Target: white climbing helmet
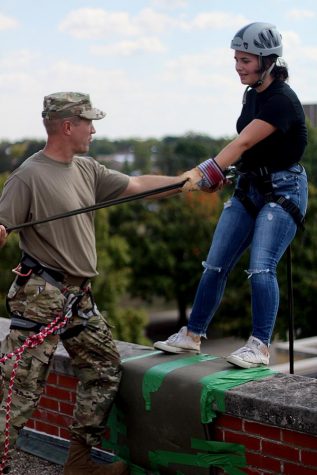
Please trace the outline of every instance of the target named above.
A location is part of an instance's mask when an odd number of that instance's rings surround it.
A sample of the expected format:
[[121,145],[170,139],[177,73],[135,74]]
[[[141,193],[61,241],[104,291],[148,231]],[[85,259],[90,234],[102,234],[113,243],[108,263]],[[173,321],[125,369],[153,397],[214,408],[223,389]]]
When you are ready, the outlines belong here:
[[237,32],[231,42],[231,48],[238,51],[242,51],[260,56],[264,56],[275,55],[279,57],[282,56],[282,37],[275,25],[263,22],[254,22],[244,27]]

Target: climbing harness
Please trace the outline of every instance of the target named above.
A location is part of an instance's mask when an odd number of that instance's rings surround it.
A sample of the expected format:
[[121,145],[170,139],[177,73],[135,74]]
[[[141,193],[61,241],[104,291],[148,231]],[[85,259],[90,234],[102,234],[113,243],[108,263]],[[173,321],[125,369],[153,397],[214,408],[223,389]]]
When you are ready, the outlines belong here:
[[263,195],[266,203],[273,202],[280,205],[282,208],[290,214],[299,228],[304,228],[304,217],[297,206],[289,199],[283,196],[277,196],[274,191],[271,175],[275,170],[271,169],[268,167],[259,167],[257,170],[243,173],[239,171],[236,172],[239,177],[239,181],[238,186],[233,195],[241,202],[252,217],[256,218],[259,210],[247,195],[251,181]]
[[[44,280],[60,290],[65,299],[64,309],[69,309],[72,313],[77,315],[85,321],[96,314],[96,304],[89,286],[87,284],[90,279],[76,278],[70,278],[60,271],[55,270],[42,265],[35,259],[26,253],[23,253],[22,259],[17,267],[12,271],[18,276],[10,287],[6,300],[7,310],[11,318],[11,322],[10,329],[19,329],[37,332],[41,331],[44,325],[24,317],[24,315],[18,312],[12,312],[10,306],[10,302],[15,296],[19,289],[25,286],[32,274],[42,277]],[[84,323],[68,330],[63,328],[58,332],[63,340],[79,334],[82,329],[87,325]],[[83,311],[77,306],[84,295],[88,295],[91,302],[91,310],[87,311]],[[68,285],[74,285],[81,289],[76,294],[76,300],[73,299],[74,294],[68,290]]]
[[[87,321],[95,312],[95,304],[89,287],[86,287],[87,279],[83,280],[78,292],[72,292],[68,287],[64,285],[64,275],[60,272],[48,268],[43,266],[37,261],[30,256],[24,254],[20,263],[13,271],[17,276],[13,285],[14,292],[11,289],[11,294],[7,299],[7,306],[11,316],[11,322],[10,329],[28,330],[35,333],[27,338],[20,347],[0,358],[0,363],[4,363],[15,356],[15,360],[10,378],[6,403],[6,407],[3,456],[0,467],[0,475],[4,473],[8,457],[10,444],[10,437],[9,433],[10,429],[11,409],[13,388],[18,366],[24,352],[28,348],[34,348],[42,344],[46,337],[52,334],[59,334],[61,339],[66,339],[77,335],[85,328],[86,324],[85,320],[83,324],[77,325],[69,329],[65,328],[70,319],[75,313]],[[46,325],[31,320],[18,313],[11,312],[9,305],[10,301],[18,291],[31,278],[32,274],[40,276],[51,284],[60,289],[65,299],[63,310],[57,314],[53,321]],[[78,307],[80,301],[85,294],[89,294],[92,304],[92,309],[87,312],[81,311]]]

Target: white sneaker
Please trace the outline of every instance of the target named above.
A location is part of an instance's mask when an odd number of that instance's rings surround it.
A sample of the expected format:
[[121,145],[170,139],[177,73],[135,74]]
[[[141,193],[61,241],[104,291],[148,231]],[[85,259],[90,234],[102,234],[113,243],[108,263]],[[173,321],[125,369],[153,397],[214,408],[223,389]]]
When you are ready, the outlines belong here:
[[159,341],[154,343],[154,348],[170,353],[176,353],[174,354],[186,352],[195,353],[200,353],[200,343],[193,340],[187,333],[187,327],[185,326],[180,329],[178,333],[172,335],[165,341]]
[[251,368],[269,364],[269,352],[268,348],[262,341],[255,337],[250,336],[245,346],[235,351],[229,355],[226,359],[229,362],[237,366],[244,368]]

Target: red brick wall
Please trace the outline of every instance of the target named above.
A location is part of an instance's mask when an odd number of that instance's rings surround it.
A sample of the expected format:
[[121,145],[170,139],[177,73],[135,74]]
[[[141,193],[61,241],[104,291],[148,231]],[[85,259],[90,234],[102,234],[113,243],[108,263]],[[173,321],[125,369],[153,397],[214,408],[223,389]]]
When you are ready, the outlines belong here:
[[48,379],[45,389],[37,409],[33,414],[32,419],[27,423],[27,427],[50,435],[70,439],[70,434],[68,428],[72,421],[72,417],[76,395],[77,378],[73,377],[51,372]]
[[246,448],[246,455],[248,466],[244,471],[248,474],[259,474],[263,475],[270,474],[311,475],[317,475],[317,436],[297,432],[238,418],[224,414],[219,416],[215,422],[215,433],[217,440],[243,444]]
[[[218,417],[214,423],[216,440],[242,444],[246,447],[247,467],[244,471],[248,474],[269,475],[267,474],[317,475],[317,436],[315,436],[247,420],[223,414]],[[51,373],[39,405],[32,418],[28,423],[27,427],[55,436],[69,439],[68,427],[72,420],[72,414],[75,401],[77,380],[75,377],[55,373]]]

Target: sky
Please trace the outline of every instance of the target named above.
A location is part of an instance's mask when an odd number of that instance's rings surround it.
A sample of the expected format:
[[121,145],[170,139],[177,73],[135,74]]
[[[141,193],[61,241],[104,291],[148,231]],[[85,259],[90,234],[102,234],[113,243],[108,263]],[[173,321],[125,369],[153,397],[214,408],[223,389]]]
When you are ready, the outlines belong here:
[[317,103],[317,0],[267,0],[263,2],[250,0],[54,0],[0,0],[0,97],[1,117],[0,140],[44,139],[45,135],[41,117],[43,96],[60,91],[78,91],[88,93],[94,105],[107,113],[106,118],[94,123],[97,138],[160,138],[170,135],[183,135],[189,133],[206,134],[215,138],[233,136],[244,90],[234,69],[234,52],[230,48],[231,39],[240,28],[254,21],[263,21],[275,24],[282,34],[284,50],[283,55],[289,69],[290,85],[298,95],[302,103]]

